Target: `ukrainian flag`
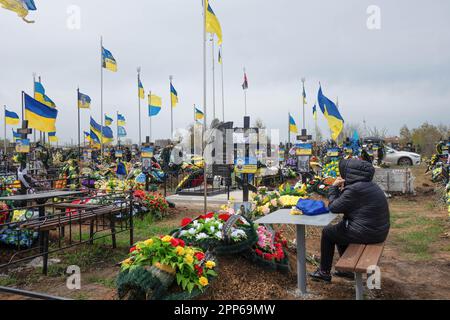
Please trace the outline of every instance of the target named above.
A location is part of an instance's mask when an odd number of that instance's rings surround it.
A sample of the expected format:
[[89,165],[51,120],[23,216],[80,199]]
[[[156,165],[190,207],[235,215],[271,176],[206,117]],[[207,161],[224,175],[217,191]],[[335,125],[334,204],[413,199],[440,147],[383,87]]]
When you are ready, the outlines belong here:
[[174,108],[178,103],[178,94],[176,90],[172,84],[171,82],[170,87],[171,95],[171,99],[172,107]]
[[161,110],[162,105],[162,101],[161,97],[154,95],[149,95],[149,116],[152,117],[158,115]]
[[5,110],[5,123],[9,125],[18,125],[19,123],[19,116],[14,112],[10,112],[12,111]]
[[221,51],[223,50],[219,49],[218,58],[218,63],[221,64],[222,64],[222,58]]
[[48,135],[49,142],[58,142],[59,140],[57,136],[56,137],[56,132],[49,132]]
[[25,98],[25,118],[29,123],[29,127],[39,130],[43,132],[55,132],[56,130],[55,124],[58,113],[57,109],[48,106],[34,99],[25,93],[23,93]]
[[303,86],[303,93],[302,91],[303,102],[306,106],[307,103],[306,96],[306,93],[304,85]]
[[13,140],[15,141],[19,139],[21,139],[21,134],[12,130],[13,136]]
[[218,38],[218,44],[221,45],[222,43],[222,31],[220,23],[218,19],[210,5],[208,0],[205,0],[207,5],[206,18],[206,31],[209,33],[216,34]]
[[298,131],[296,123],[294,119],[290,113],[289,115],[289,131],[293,133],[298,133]]
[[49,107],[56,108],[56,106],[54,102],[46,95],[44,86],[43,86],[41,82],[35,82],[35,86],[34,91],[35,91],[34,95],[34,99],[40,102]]
[[34,21],[27,20],[26,18],[29,12],[29,11],[33,11],[37,10],[37,9],[33,0],[0,0],[0,4],[2,7],[6,9],[14,12],[26,22],[29,23],[34,23]]
[[125,126],[126,124],[126,120],[124,116],[120,114],[119,113],[117,117],[118,125],[121,126]]
[[331,134],[333,140],[337,140],[338,137],[342,131],[344,127],[344,120],[341,115],[337,107],[334,102],[333,102],[323,95],[321,87],[320,86],[318,94],[318,102],[322,112],[327,120],[331,131],[332,135]]
[[84,136],[86,140],[90,141],[90,133],[86,131],[84,131]]
[[78,105],[80,109],[90,109],[91,99],[89,96],[84,94],[80,92],[78,92]]
[[118,126],[118,137],[126,137],[127,135],[126,129],[122,126]]
[[106,115],[105,116],[105,124],[106,126],[110,126],[113,122],[113,119],[110,117]]
[[88,139],[89,142],[94,145],[100,145],[100,140],[95,132],[91,129]]
[[200,110],[195,107],[195,120],[202,120],[204,117],[204,113]]
[[315,104],[313,107],[313,118],[316,122],[317,120],[317,108]]
[[102,48],[102,54],[103,64],[103,68],[107,69],[113,72],[117,72],[117,63],[111,52],[103,47]]
[[[103,144],[104,143],[109,143],[113,141],[114,137],[113,138],[113,133],[110,127],[104,126],[103,127],[103,138],[102,135],[102,126],[99,124],[91,117],[90,122],[91,135],[91,139],[100,143],[100,139],[98,138],[102,137]],[[96,140],[94,139],[92,133],[94,133],[94,137],[96,136]]]
[[140,79],[138,81],[138,94],[140,99],[145,99],[145,91],[142,83]]

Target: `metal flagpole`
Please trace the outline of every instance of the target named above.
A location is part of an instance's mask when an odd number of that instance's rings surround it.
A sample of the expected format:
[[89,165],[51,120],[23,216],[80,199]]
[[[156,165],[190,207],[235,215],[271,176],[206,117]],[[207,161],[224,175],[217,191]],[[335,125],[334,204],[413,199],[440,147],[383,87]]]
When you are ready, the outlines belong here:
[[6,105],[4,105],[4,155],[6,156],[7,151],[6,140]]
[[221,64],[221,82],[222,88],[222,119],[224,123],[225,121],[225,108],[224,91],[224,75],[223,58],[223,48],[221,45],[220,49],[221,59],[220,65]]
[[207,212],[207,161],[205,152],[206,150],[206,144],[205,142],[207,126],[207,85],[206,54],[206,43],[207,39],[206,26],[207,19],[206,16],[207,14],[208,0],[203,0],[203,96],[204,118],[204,125],[202,137],[203,141],[202,142],[203,147],[204,169],[204,214],[208,213]]
[[171,132],[170,138],[171,142],[173,138],[173,107],[172,94],[171,87],[172,89],[172,84],[173,76],[169,76],[170,84],[170,95],[171,117]]
[[102,35],[100,41],[101,47],[101,51],[100,49],[101,57],[101,133],[100,141],[101,151],[101,156],[103,159],[103,127],[104,123],[103,104],[103,40]]
[[118,119],[119,113],[120,112],[116,111],[116,121],[117,135],[118,147],[120,147],[120,143],[119,128],[119,124]]
[[[248,89],[244,88],[244,95],[245,111],[245,116],[247,116],[247,90]],[[246,70],[244,66],[244,76],[246,76]]]
[[214,35],[212,32],[211,36],[212,48],[212,83],[213,107],[213,115],[212,119],[216,119],[216,103],[215,84],[215,52],[214,39]]
[[[142,144],[141,127],[141,106],[140,89],[140,85],[139,87],[140,81],[140,76],[141,68],[139,67],[137,68],[138,78],[138,104],[139,122],[139,148]],[[145,97],[145,94],[144,95]]]
[[[149,140],[150,144],[152,140],[152,126],[150,110],[149,111]],[[151,105],[151,91],[149,91],[149,109]]]
[[[36,93],[35,88],[35,81],[36,73],[33,73],[33,96],[34,100],[36,98],[35,93]],[[36,130],[33,130],[34,138],[34,142],[36,142]]]
[[291,141],[290,132],[291,134],[290,127],[290,113],[288,113],[288,145],[287,149],[289,146]]
[[78,121],[78,135],[77,133],[78,141],[78,147],[79,159],[81,162],[81,148],[80,131],[80,105],[79,101],[80,91],[78,86],[77,91],[77,103]]
[[305,78],[303,78],[301,79],[303,86],[302,97],[303,113],[303,128],[301,129],[306,129],[306,125],[305,110],[305,98],[303,93],[305,92]]

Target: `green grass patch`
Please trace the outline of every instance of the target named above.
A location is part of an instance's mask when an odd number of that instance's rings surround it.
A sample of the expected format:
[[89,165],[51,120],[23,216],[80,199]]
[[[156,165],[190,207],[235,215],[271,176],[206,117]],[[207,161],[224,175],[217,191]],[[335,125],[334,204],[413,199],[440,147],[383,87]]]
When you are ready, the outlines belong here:
[[11,286],[17,286],[18,284],[18,280],[15,276],[11,276],[9,275],[7,276],[1,276],[0,279],[0,286],[10,287]]
[[97,276],[92,276],[86,279],[90,283],[101,285],[108,288],[115,289],[116,287],[116,279],[114,278],[104,278]]

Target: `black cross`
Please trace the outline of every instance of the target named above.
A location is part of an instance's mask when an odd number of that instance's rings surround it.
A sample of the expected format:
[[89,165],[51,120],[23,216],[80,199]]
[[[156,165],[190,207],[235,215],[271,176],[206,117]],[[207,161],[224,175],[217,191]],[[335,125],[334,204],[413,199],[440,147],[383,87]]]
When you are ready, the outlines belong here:
[[32,129],[28,128],[28,120],[23,120],[22,123],[22,128],[20,128],[16,131],[20,134],[21,134],[21,139],[27,139],[27,136],[30,134],[32,134]]
[[312,135],[308,135],[306,129],[302,129],[302,134],[298,136],[297,135],[297,140],[305,142],[311,140],[312,140]]

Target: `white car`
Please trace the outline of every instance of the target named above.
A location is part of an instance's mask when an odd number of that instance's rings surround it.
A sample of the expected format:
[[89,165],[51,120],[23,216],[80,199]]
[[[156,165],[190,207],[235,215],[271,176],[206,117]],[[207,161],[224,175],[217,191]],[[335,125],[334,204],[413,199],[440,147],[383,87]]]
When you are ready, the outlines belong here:
[[384,162],[396,165],[405,166],[419,165],[421,162],[421,157],[419,154],[411,152],[402,151],[398,151],[389,147],[385,146],[386,153],[384,161]]

